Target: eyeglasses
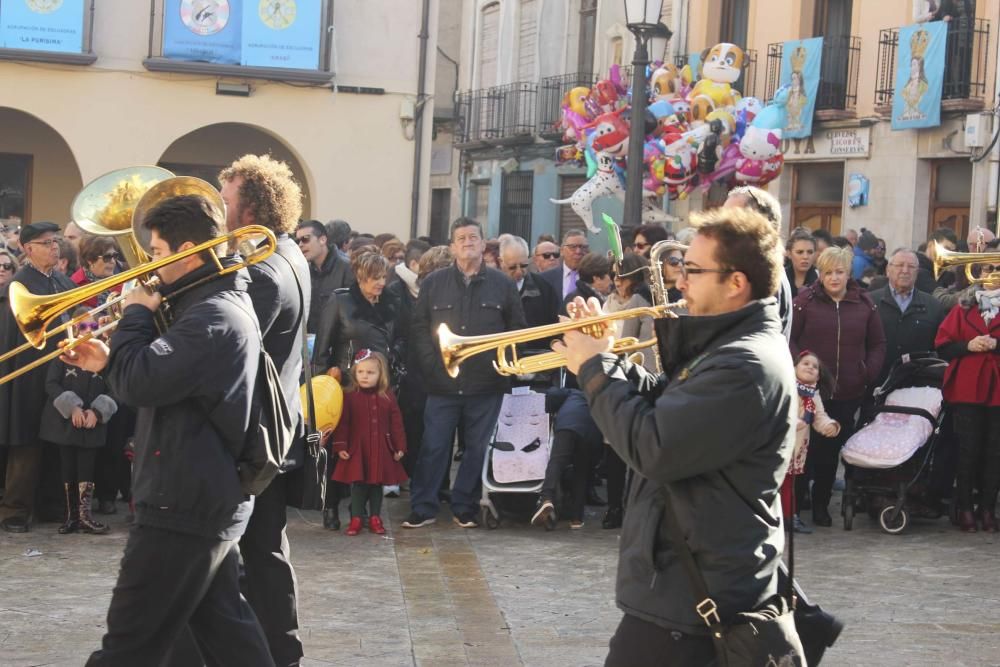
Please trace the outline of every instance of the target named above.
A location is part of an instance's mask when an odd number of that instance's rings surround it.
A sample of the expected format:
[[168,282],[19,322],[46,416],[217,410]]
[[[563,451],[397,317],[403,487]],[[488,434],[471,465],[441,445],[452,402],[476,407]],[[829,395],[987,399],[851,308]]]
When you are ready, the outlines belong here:
[[682,276],[687,279],[689,275],[696,275],[708,273],[725,274],[729,274],[736,271],[732,269],[706,268],[692,267],[681,263],[680,267]]
[[544,252],[536,254],[536,255],[548,260],[558,259],[560,256],[560,252]]
[[518,269],[523,270],[527,270],[531,264],[525,263],[514,263],[516,264],[507,265],[507,270],[512,272],[518,270]]
[[306,234],[296,238],[297,243],[300,245],[308,243],[312,240],[313,236],[308,234]]
[[12,263],[0,263],[0,269],[8,271],[13,271],[15,267],[16,266]]
[[45,239],[47,240],[33,241],[29,241],[22,245],[33,245],[31,244],[39,245],[47,247],[51,247],[57,244],[59,242],[55,239]]
[[906,264],[890,263],[889,266],[896,269],[901,270],[905,269],[910,271],[914,271],[918,270],[918,266],[914,264]]
[[571,251],[576,252],[588,252],[591,247],[587,244],[565,244],[563,247]]
[[100,258],[105,262],[109,262],[116,261],[120,257],[119,253],[111,252],[100,255]]

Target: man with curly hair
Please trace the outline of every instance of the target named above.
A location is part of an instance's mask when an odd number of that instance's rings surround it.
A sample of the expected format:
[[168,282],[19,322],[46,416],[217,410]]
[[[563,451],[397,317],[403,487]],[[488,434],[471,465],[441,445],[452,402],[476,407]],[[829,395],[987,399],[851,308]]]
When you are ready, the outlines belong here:
[[[285,473],[302,466],[303,444],[299,382],[302,366],[301,346],[311,300],[311,284],[308,264],[292,235],[302,213],[302,192],[287,164],[267,156],[245,155],[220,173],[221,192],[227,207],[226,226],[231,231],[254,223],[272,229],[278,240],[276,252],[264,261],[249,267],[252,280],[249,292],[263,335],[264,348],[272,357],[281,379],[281,387],[292,415],[299,415],[299,435],[281,471]],[[303,654],[297,619],[297,582],[290,558],[286,531],[288,495],[288,474],[279,474],[256,500],[254,510],[239,546],[246,566],[242,589],[263,627],[275,664],[283,667],[298,665]]]

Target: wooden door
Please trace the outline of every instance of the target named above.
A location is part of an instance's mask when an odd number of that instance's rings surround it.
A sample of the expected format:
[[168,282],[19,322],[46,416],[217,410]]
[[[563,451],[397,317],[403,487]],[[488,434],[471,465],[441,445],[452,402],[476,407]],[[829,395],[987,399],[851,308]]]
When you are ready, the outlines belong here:
[[811,230],[822,229],[829,231],[834,237],[841,234],[842,207],[833,206],[794,205],[792,212],[792,228],[799,227],[805,227]]
[[939,227],[947,227],[953,230],[960,239],[968,238],[969,229],[972,170],[972,166],[968,159],[954,159],[937,160],[932,163],[931,193],[928,236]]

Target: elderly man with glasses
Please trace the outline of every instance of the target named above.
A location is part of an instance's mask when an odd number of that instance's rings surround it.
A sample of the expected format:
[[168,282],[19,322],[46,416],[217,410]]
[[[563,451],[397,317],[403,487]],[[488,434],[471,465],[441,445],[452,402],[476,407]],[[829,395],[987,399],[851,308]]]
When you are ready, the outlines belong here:
[[[7,447],[6,489],[0,508],[0,527],[9,532],[28,532],[33,518],[36,494],[42,470],[43,444],[38,436],[46,397],[45,385],[47,369],[44,365],[0,387],[0,447]],[[59,249],[56,238],[61,228],[53,222],[37,222],[21,227],[19,238],[24,262],[13,278],[35,295],[55,294],[75,287],[69,278],[55,270],[59,259]],[[25,341],[9,308],[0,311],[0,354],[20,346]],[[42,351],[31,348],[0,365],[1,377],[51,352],[63,336],[52,336]],[[52,326],[60,324],[58,318]]]
[[568,231],[564,234],[561,249],[561,260],[558,265],[539,274],[539,277],[548,282],[556,292],[560,299],[564,299],[572,292],[576,290],[576,282],[579,277],[578,270],[580,262],[590,249],[585,232],[578,229]]
[[540,241],[536,246],[532,257],[532,261],[534,266],[534,271],[540,273],[549,270],[558,266],[561,254],[559,246],[555,243],[551,241]]
[[535,274],[529,273],[528,246],[524,239],[514,236],[510,236],[501,242],[500,247],[501,270],[511,278],[517,287],[521,300],[527,326],[534,327],[557,322],[560,301],[551,285]]

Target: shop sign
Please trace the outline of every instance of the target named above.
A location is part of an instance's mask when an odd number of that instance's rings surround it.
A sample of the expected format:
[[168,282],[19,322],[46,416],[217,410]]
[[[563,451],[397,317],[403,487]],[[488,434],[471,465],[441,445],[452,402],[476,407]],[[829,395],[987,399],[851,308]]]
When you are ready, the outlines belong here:
[[832,160],[855,158],[868,158],[870,151],[870,128],[866,127],[856,128],[832,129],[823,131],[801,139],[785,139],[782,143],[782,150],[785,162]]

